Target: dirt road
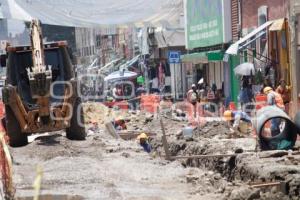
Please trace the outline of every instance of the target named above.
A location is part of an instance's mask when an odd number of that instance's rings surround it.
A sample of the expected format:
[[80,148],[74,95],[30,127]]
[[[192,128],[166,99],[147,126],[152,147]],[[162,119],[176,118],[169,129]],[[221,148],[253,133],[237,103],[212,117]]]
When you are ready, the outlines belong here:
[[[25,147],[10,149],[14,160],[14,180],[16,187],[16,197],[29,197],[33,195],[32,185],[36,176],[36,167],[41,166],[43,170],[42,187],[42,194],[70,195],[75,199],[117,199],[173,199],[200,199],[192,183],[187,183],[187,177],[197,174],[204,174],[200,169],[183,168],[179,162],[168,162],[158,158],[154,158],[142,151],[138,144],[133,141],[115,141],[102,131],[88,137],[86,141],[80,142],[68,141],[60,132],[50,136],[44,136],[36,139],[30,144]],[[202,199],[214,199],[217,195],[212,193],[207,195]]]
[[[23,200],[32,199],[34,192],[33,185],[37,172],[36,167],[40,166],[43,170],[41,195],[47,200],[51,199],[60,200],[71,199],[75,200],[88,199],[100,200],[104,199],[153,200],[168,200],[185,199],[210,200],[270,199],[274,200],[293,199],[299,199],[300,189],[300,154],[291,156],[286,152],[255,152],[256,141],[253,135],[243,136],[233,136],[228,133],[228,128],[221,122],[210,123],[194,131],[192,138],[184,138],[180,131],[187,122],[164,118],[164,122],[170,150],[172,156],[193,155],[233,154],[238,149],[251,154],[220,158],[190,159],[184,159],[170,162],[163,159],[164,152],[161,140],[161,130],[159,120],[154,116],[143,114],[128,115],[131,120],[128,124],[129,130],[142,129],[157,133],[150,141],[154,151],[150,154],[145,153],[136,141],[115,140],[100,125],[99,130],[93,132],[89,131],[86,141],[71,141],[66,138],[63,132],[59,132],[36,138],[28,145],[23,148],[10,148],[13,157],[14,179],[17,198]],[[248,185],[255,183],[279,182],[285,183],[284,188],[272,187],[255,188]],[[90,120],[99,117],[98,123],[103,123],[102,116],[90,116]]]

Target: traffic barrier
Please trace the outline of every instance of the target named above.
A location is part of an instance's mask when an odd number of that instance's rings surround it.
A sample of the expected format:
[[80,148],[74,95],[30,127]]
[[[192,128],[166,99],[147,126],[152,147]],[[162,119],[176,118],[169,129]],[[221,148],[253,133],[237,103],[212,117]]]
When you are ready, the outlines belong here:
[[14,190],[12,180],[12,161],[7,144],[6,140],[5,139],[5,132],[0,131],[0,179],[2,183],[4,195],[5,200],[6,199],[13,199],[14,194]]
[[235,102],[230,102],[229,105],[229,110],[233,111],[237,110],[236,107]]
[[160,99],[161,98],[157,95],[141,95],[140,107],[142,111],[143,110],[151,113],[156,113],[158,110]]
[[266,106],[267,104],[267,96],[262,94],[259,94],[255,96],[256,106],[256,110],[262,109],[261,108]]
[[5,116],[5,109],[4,105],[2,101],[0,101],[0,131],[6,132],[5,131],[3,123],[2,125],[3,120],[2,120]]

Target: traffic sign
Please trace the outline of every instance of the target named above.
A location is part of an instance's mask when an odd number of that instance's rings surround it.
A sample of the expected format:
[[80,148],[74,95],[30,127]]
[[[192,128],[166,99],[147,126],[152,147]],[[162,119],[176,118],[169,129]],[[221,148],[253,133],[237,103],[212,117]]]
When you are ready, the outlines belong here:
[[181,53],[180,51],[169,51],[168,54],[168,59],[169,63],[180,63],[180,59]]

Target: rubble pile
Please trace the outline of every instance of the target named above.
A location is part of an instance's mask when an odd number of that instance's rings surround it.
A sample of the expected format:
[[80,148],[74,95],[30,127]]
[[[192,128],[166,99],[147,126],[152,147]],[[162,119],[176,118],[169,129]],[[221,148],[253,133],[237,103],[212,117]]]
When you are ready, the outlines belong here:
[[[90,103],[85,106],[85,114],[87,120],[96,120],[100,125],[105,123],[104,119],[111,118],[111,119],[122,116],[128,120],[126,126],[131,130],[148,130],[157,134],[156,136],[150,137],[149,141],[153,149],[152,156],[164,156],[165,154],[161,139],[162,133],[160,122],[162,117],[164,125],[171,156],[208,155],[242,153],[236,156],[214,157],[199,159],[195,159],[191,158],[178,160],[184,167],[193,169],[195,167],[205,171],[210,170],[211,174],[207,173],[201,175],[197,174],[193,174],[187,177],[187,182],[193,184],[200,189],[195,191],[200,194],[213,193],[221,196],[225,199],[297,199],[299,195],[299,188],[300,172],[297,159],[286,158],[287,154],[272,156],[265,158],[260,158],[267,153],[263,152],[255,153],[257,143],[256,139],[251,135],[242,135],[236,132],[232,133],[227,123],[220,121],[207,122],[203,126],[194,128],[191,136],[184,135],[183,130],[188,124],[183,113],[178,110],[163,112],[160,116],[141,111],[131,112],[110,108],[98,103]],[[261,183],[283,181],[287,182],[288,191],[287,195],[275,189],[262,189],[250,187],[249,183],[256,182]],[[202,188],[203,180],[208,180],[204,183],[211,186]],[[242,155],[243,151],[251,155]],[[209,187],[211,191],[205,191]]]
[[211,122],[207,123],[202,127],[197,127],[193,132],[193,138],[197,138],[201,137],[206,138],[215,138],[213,137],[222,138],[229,138],[230,132],[230,131],[226,122],[220,121],[222,122],[216,121],[215,122]]

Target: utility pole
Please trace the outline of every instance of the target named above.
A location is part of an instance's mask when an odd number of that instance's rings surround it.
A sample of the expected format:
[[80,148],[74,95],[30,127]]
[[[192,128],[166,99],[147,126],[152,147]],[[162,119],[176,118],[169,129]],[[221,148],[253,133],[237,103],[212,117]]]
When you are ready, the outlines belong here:
[[296,0],[290,0],[289,9],[289,20],[290,40],[290,58],[291,74],[291,78],[292,92],[291,90],[292,96],[292,101],[293,103],[291,108],[290,109],[292,112],[292,117],[294,117],[299,108],[298,103],[299,84],[298,84],[300,80],[296,80],[300,78],[298,77],[299,73],[299,69],[297,69],[299,63],[297,63],[297,42],[298,44],[297,37],[297,23],[296,4]]

